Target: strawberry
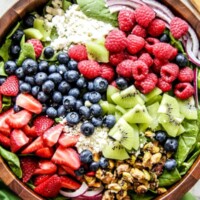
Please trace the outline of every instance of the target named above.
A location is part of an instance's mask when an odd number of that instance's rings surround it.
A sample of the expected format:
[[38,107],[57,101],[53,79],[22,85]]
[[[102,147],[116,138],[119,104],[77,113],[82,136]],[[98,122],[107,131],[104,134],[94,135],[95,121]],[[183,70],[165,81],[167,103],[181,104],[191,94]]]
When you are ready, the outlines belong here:
[[73,59],[74,60],[80,62],[78,61],[86,60],[88,59],[86,47],[83,45],[75,45],[71,47],[70,47],[68,51],[68,53],[69,57]]
[[31,95],[29,94],[22,94],[22,93],[18,95],[16,101],[16,105],[17,105],[27,110],[36,114],[40,114],[42,111],[42,104]]
[[131,78],[132,76],[132,68],[134,63],[135,62],[129,59],[127,59],[121,62],[121,63],[117,65],[116,72],[117,72],[119,76],[121,76],[125,78]]
[[34,174],[54,174],[57,170],[57,166],[52,162],[48,160],[42,160],[38,163],[38,168],[35,170]]
[[148,28],[148,32],[151,36],[156,37],[160,36],[164,31],[166,26],[164,21],[160,19],[154,19],[150,24]]
[[50,175],[39,175],[35,177],[34,176],[34,181],[33,182],[34,186],[37,186],[44,182],[52,176]]
[[10,138],[11,151],[15,153],[16,152],[29,142],[29,139],[22,130],[18,129],[14,129],[11,133]]
[[10,76],[6,79],[6,80],[0,87],[0,93],[6,96],[17,96],[17,95],[19,91],[19,83],[18,78],[14,75]]
[[113,81],[115,74],[115,70],[108,64],[101,64],[101,75],[100,76],[108,81],[109,83]]
[[42,158],[51,158],[52,157],[54,152],[52,148],[50,147],[43,147],[45,148],[38,149],[35,153],[36,155]]
[[56,175],[51,176],[49,179],[48,179],[39,185],[34,189],[35,192],[40,195],[47,198],[53,198],[57,196],[61,188],[61,182],[60,178]]
[[10,146],[10,139],[4,135],[5,134],[0,133],[0,145],[1,145],[6,148],[9,148]]
[[58,124],[58,125],[52,127],[45,131],[43,135],[43,140],[46,145],[50,147],[51,147],[56,144],[61,134],[63,129],[63,125],[62,124]]
[[71,168],[72,169],[77,170],[80,166],[81,165],[78,153],[73,149],[69,147],[67,148],[60,146],[56,149],[56,150],[52,158],[52,161],[57,164],[64,165],[65,165]]
[[57,174],[60,176],[67,175],[67,172],[60,166],[58,166],[58,170]]
[[78,190],[76,189],[80,188],[81,184],[70,178],[66,176],[62,176],[60,177],[61,181],[61,188],[65,188],[73,190]]
[[2,100],[2,95],[0,93],[0,111],[2,111],[2,105],[3,107]]
[[66,173],[74,177],[76,177],[76,175],[74,171],[74,170],[67,166],[62,165],[63,170],[64,169]]
[[88,173],[87,171],[86,176],[94,177],[96,173],[97,172],[91,171],[89,172]]
[[54,124],[54,120],[51,119],[46,116],[39,116],[37,117],[36,117],[33,123],[34,127],[35,125],[35,130],[37,134],[37,135],[41,135]]
[[37,137],[37,134],[35,130],[35,126],[30,127],[28,124],[26,125],[22,128],[22,129],[25,134],[30,137]]
[[33,45],[34,50],[36,58],[39,58],[42,53],[44,47],[43,46],[43,45],[40,40],[36,39],[31,39],[27,40],[27,43],[29,43]]
[[10,115],[9,118],[6,119],[6,123],[11,127],[17,129],[19,129],[28,124],[32,117],[32,115],[29,111],[23,110],[22,110],[18,112]]
[[64,147],[71,147],[75,146],[78,141],[79,135],[72,135],[67,133],[63,133],[60,137],[58,141],[58,143]]
[[24,183],[28,182],[33,175],[38,165],[38,162],[36,158],[28,156],[24,157],[21,157],[20,160],[20,164],[22,171],[22,180]]

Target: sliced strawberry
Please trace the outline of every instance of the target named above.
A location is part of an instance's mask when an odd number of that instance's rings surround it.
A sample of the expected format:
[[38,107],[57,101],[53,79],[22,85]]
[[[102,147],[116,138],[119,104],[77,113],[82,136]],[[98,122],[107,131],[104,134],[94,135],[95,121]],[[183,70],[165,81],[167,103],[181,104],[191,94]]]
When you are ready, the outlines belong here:
[[35,177],[34,180],[34,186],[38,186],[39,185],[51,177],[51,175],[39,175]]
[[11,133],[10,138],[11,151],[15,153],[16,152],[29,142],[29,139],[22,130],[18,129],[14,129]]
[[60,177],[61,181],[61,187],[64,188],[75,190],[78,190],[76,189],[80,188],[81,184],[70,178],[66,176],[62,176]]
[[52,198],[57,196],[61,188],[61,182],[60,178],[56,175],[51,176],[49,179],[48,179],[39,185],[34,189],[35,192],[40,195],[47,198]]
[[52,158],[52,161],[56,163],[56,164],[65,165],[75,170],[77,170],[80,166],[81,165],[78,153],[73,149],[69,147],[70,148],[65,148],[61,146],[59,146],[56,150]]
[[9,148],[10,146],[10,139],[1,133],[0,134],[0,145],[1,145],[6,148]]
[[62,165],[62,167],[65,171],[66,173],[74,177],[76,177],[76,173],[75,175],[74,169],[71,168],[67,166]]
[[61,134],[63,129],[63,125],[62,124],[58,124],[58,125],[52,127],[44,132],[43,137],[44,142],[47,146],[51,147],[55,144],[56,144]]
[[50,147],[43,147],[45,148],[38,149],[35,153],[36,155],[42,158],[51,158],[52,157],[54,152],[52,148]]
[[21,157],[20,159],[20,163],[22,171],[22,180],[24,183],[28,182],[34,173],[38,165],[38,162],[36,158],[28,156],[24,157]]
[[60,166],[58,166],[58,170],[57,174],[60,176],[67,175],[67,172]]
[[29,111],[23,110],[22,110],[18,112],[10,115],[9,118],[6,119],[6,123],[11,127],[17,129],[19,129],[28,124],[32,117],[32,115]]
[[51,119],[46,116],[40,116],[38,117],[34,120],[33,125],[35,126],[35,130],[37,134],[37,135],[41,135],[54,124],[54,120]]
[[57,166],[52,162],[48,160],[41,160],[39,163],[38,168],[35,170],[34,174],[54,174],[57,170]]
[[35,152],[35,151],[44,147],[44,145],[42,137],[41,136],[37,138],[28,146],[20,153],[25,154],[29,154]]
[[17,96],[17,95],[19,91],[19,83],[18,78],[14,75],[10,76],[6,79],[6,80],[0,87],[0,93],[6,96]]
[[29,94],[22,94],[22,93],[18,95],[16,101],[16,105],[17,105],[33,113],[40,114],[42,111],[42,104],[31,95]]
[[94,177],[96,173],[97,172],[91,171],[89,172],[88,173],[87,171],[86,176]]
[[2,95],[0,93],[0,112],[2,109],[2,105],[3,107],[2,100]]
[[32,137],[37,137],[37,134],[35,130],[35,126],[30,127],[28,124],[26,125],[22,128],[22,129],[27,136]]
[[74,145],[78,142],[79,136],[77,135],[72,135],[67,133],[63,133],[59,139],[58,143],[64,147],[71,147],[76,146]]

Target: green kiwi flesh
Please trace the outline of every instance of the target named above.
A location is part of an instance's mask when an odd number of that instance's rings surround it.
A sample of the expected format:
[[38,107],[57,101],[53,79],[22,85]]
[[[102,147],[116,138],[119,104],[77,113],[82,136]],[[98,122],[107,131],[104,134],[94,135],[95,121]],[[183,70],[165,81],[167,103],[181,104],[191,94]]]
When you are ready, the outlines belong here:
[[107,94],[106,92],[107,100],[109,103],[114,103],[111,97],[112,95],[118,92],[120,92],[118,91],[120,90],[115,87],[111,85],[109,85],[107,89]]
[[24,31],[26,38],[36,39],[41,40],[43,37],[42,33],[38,30],[34,28],[27,28],[29,29],[25,29]]

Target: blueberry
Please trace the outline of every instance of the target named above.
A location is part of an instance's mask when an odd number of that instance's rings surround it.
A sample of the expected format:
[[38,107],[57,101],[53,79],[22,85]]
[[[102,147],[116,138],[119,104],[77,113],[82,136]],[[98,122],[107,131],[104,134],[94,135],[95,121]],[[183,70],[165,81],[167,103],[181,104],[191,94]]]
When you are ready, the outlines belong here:
[[159,41],[160,39],[160,42],[170,43],[170,37],[165,33],[161,35]]
[[177,163],[175,159],[169,159],[166,161],[164,166],[167,171],[171,171],[175,169],[177,165]]
[[38,86],[34,86],[33,88],[32,86],[31,93],[35,98],[37,96],[40,90],[40,87]]
[[79,109],[82,105],[83,107],[83,102],[81,100],[77,100],[76,103],[75,107],[76,111],[79,111]]
[[51,47],[46,47],[44,50],[44,54],[45,58],[50,59],[52,56],[53,58],[54,53],[54,49]]
[[34,79],[36,84],[40,86],[46,81],[47,81],[47,77],[48,77],[46,73],[44,72],[38,72],[35,76],[35,78]]
[[19,85],[20,85],[25,82],[23,80],[19,80]]
[[97,117],[101,116],[103,111],[102,110],[101,106],[98,104],[93,104],[90,108],[91,115],[95,117]]
[[61,93],[61,92],[58,91],[54,91],[53,96],[52,94],[52,99],[54,103],[58,103],[58,104],[62,102],[63,97]]
[[22,67],[20,67],[16,69],[15,74],[19,79],[25,78],[24,77],[24,71]]
[[42,104],[42,113],[45,114],[46,114],[46,112],[47,108],[48,108],[46,104]]
[[42,91],[47,94],[49,94],[54,90],[55,86],[54,82],[50,80],[48,80],[45,82],[44,83],[42,86]]
[[177,139],[173,138],[168,138],[165,143],[164,145],[164,149],[167,151],[172,152],[176,151],[178,146],[178,142]]
[[72,83],[76,82],[79,78],[79,73],[76,71],[74,70],[70,70],[66,72],[65,71],[64,78],[67,82]]
[[155,138],[158,142],[162,143],[166,141],[167,137],[167,135],[165,131],[160,130],[155,132],[156,134]]
[[12,36],[13,43],[14,42],[19,44],[24,34],[23,30],[17,29]]
[[99,77],[95,79],[94,82],[94,90],[98,92],[102,93],[106,92],[108,85],[108,83],[106,79]]
[[101,94],[99,92],[93,91],[89,93],[89,97],[88,98],[91,103],[98,103],[101,99]]
[[76,85],[78,88],[86,88],[87,87],[87,83],[85,78],[83,77],[81,77],[77,80]]
[[84,101],[89,100],[89,94],[91,93],[87,92],[83,95],[83,99]]
[[188,60],[185,55],[184,55],[181,53],[179,53],[176,57],[175,59],[176,63],[179,67],[186,67],[188,64]]
[[21,109],[22,111],[21,107],[15,104],[13,107],[14,112],[16,113],[20,111]]
[[63,74],[67,71],[67,67],[63,64],[61,64],[57,66],[57,72],[62,75]]
[[126,81],[127,80],[121,77],[116,79],[116,83],[117,87],[121,90],[123,90],[128,87],[128,82]]
[[72,96],[67,96],[63,98],[63,105],[65,108],[67,110],[75,108],[76,104],[76,98]]
[[81,126],[81,130],[82,134],[84,134],[86,136],[91,136],[94,132],[94,125],[92,123],[88,122],[83,122]]
[[18,58],[21,50],[21,47],[18,45],[14,44],[10,46],[10,55],[14,58]]
[[83,150],[80,154],[80,161],[83,163],[88,164],[92,162],[93,162],[93,155],[91,151],[89,150]]
[[24,80],[25,82],[30,84],[32,86],[36,85],[35,84],[34,77],[30,76],[26,76]]
[[116,122],[116,120],[115,116],[111,115],[109,115],[105,116],[105,118],[103,119],[103,123],[106,127],[111,128],[113,127]]
[[76,176],[83,176],[85,174],[85,170],[84,167],[80,167],[79,169],[74,171]]
[[40,63],[39,61],[38,68],[40,72],[48,72],[49,66],[47,61],[41,61]]
[[86,119],[88,119],[90,116],[90,109],[89,108],[85,106],[81,106],[79,109],[79,113],[81,116],[82,117]]
[[33,27],[34,22],[35,18],[34,15],[29,14],[25,16],[23,20],[23,25],[27,28],[29,28]]
[[47,107],[46,114],[47,116],[51,118],[53,118],[57,117],[57,110],[53,107],[49,107],[48,109]]
[[94,83],[92,82],[88,82],[88,86],[87,87],[88,91],[93,91],[94,89]]
[[69,57],[67,53],[61,52],[60,52],[57,57],[58,62],[61,64],[68,64],[69,60]]
[[55,72],[57,72],[57,68],[56,65],[50,65],[48,69],[49,74],[51,74]]
[[63,105],[62,105],[58,107],[57,111],[58,117],[62,117],[66,115],[66,110]]
[[58,73],[57,72],[50,74],[48,77],[49,80],[51,80],[56,84],[60,83],[62,80],[62,76]]
[[91,122],[95,127],[99,127],[102,126],[103,122],[101,118],[92,117]]
[[20,92],[23,93],[30,93],[31,91],[31,85],[27,83],[26,84],[25,82],[21,84],[19,88]]
[[104,157],[101,157],[99,161],[99,163],[100,167],[104,169],[108,167],[109,165],[108,159]]
[[79,123],[80,122],[80,118],[78,113],[74,112],[69,112],[71,113],[68,113],[66,117],[67,123],[67,124],[71,125],[75,125]]
[[17,66],[15,62],[13,61],[7,61],[4,66],[5,71],[8,75],[12,75],[16,73],[15,72],[17,68]]
[[89,167],[90,170],[93,171],[97,171],[99,167],[99,162],[92,162]]
[[72,60],[69,61],[67,66],[69,70],[77,70],[78,63],[76,61]]
[[59,90],[62,94],[66,94],[71,88],[70,84],[65,81],[62,81],[58,86],[58,92]]
[[76,98],[78,98],[80,94],[80,90],[77,88],[73,88],[69,90],[68,95],[73,96]]
[[39,91],[37,95],[38,102],[39,100],[41,103],[45,103],[49,98],[49,96],[42,91]]
[[5,82],[6,78],[4,77],[0,77],[0,85],[1,85]]
[[29,58],[25,60],[24,60],[22,64],[22,68],[23,68],[25,76],[26,75],[32,75],[36,74],[38,66],[37,62],[34,60]]

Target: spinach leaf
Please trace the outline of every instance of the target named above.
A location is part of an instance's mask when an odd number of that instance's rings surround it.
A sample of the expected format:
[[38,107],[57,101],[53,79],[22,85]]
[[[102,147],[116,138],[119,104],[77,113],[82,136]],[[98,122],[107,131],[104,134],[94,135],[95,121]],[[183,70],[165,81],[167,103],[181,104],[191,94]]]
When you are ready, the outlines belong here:
[[10,57],[9,54],[9,49],[11,45],[11,41],[12,43],[11,39],[6,39],[4,44],[1,46],[0,51],[0,56],[4,61],[4,62],[8,61]]
[[181,179],[181,175],[180,175],[178,170],[175,168],[174,170],[169,172],[166,170],[165,169],[163,173],[159,178],[159,186],[161,187],[165,187],[173,185],[175,183]]
[[7,74],[5,72],[4,66],[4,62],[2,62],[4,61],[0,62],[0,76],[7,76]]
[[148,192],[145,194],[140,195],[135,193],[136,192],[134,192],[130,190],[129,189],[128,193],[131,198],[131,199],[136,200],[150,200],[154,198],[155,198],[155,194]]
[[4,149],[4,148],[0,146],[0,154],[2,157],[3,158],[6,160],[9,166],[13,172],[18,178],[22,178],[22,171],[20,167],[20,163],[19,159],[16,154],[13,153]]
[[71,1],[67,0],[62,0],[62,8],[65,12],[72,4]]
[[11,97],[5,96],[3,96],[2,101],[2,110],[1,108],[0,112],[3,110],[8,110],[6,109],[10,108],[11,104],[12,104]]
[[170,41],[171,45],[177,48],[180,52],[185,53],[182,43],[178,40],[176,40],[172,35],[170,31],[169,33]]
[[55,26],[53,26],[51,30],[50,38],[53,40],[57,38],[58,36],[57,30]]
[[77,0],[77,2],[79,5],[82,12],[89,17],[94,18],[98,20],[99,20],[112,24],[114,26],[118,26],[117,17],[117,13],[112,14],[106,6],[104,0]]
[[7,36],[6,38],[8,39],[12,37],[12,36],[15,32],[21,25],[21,23],[19,21],[16,25],[10,32]]

